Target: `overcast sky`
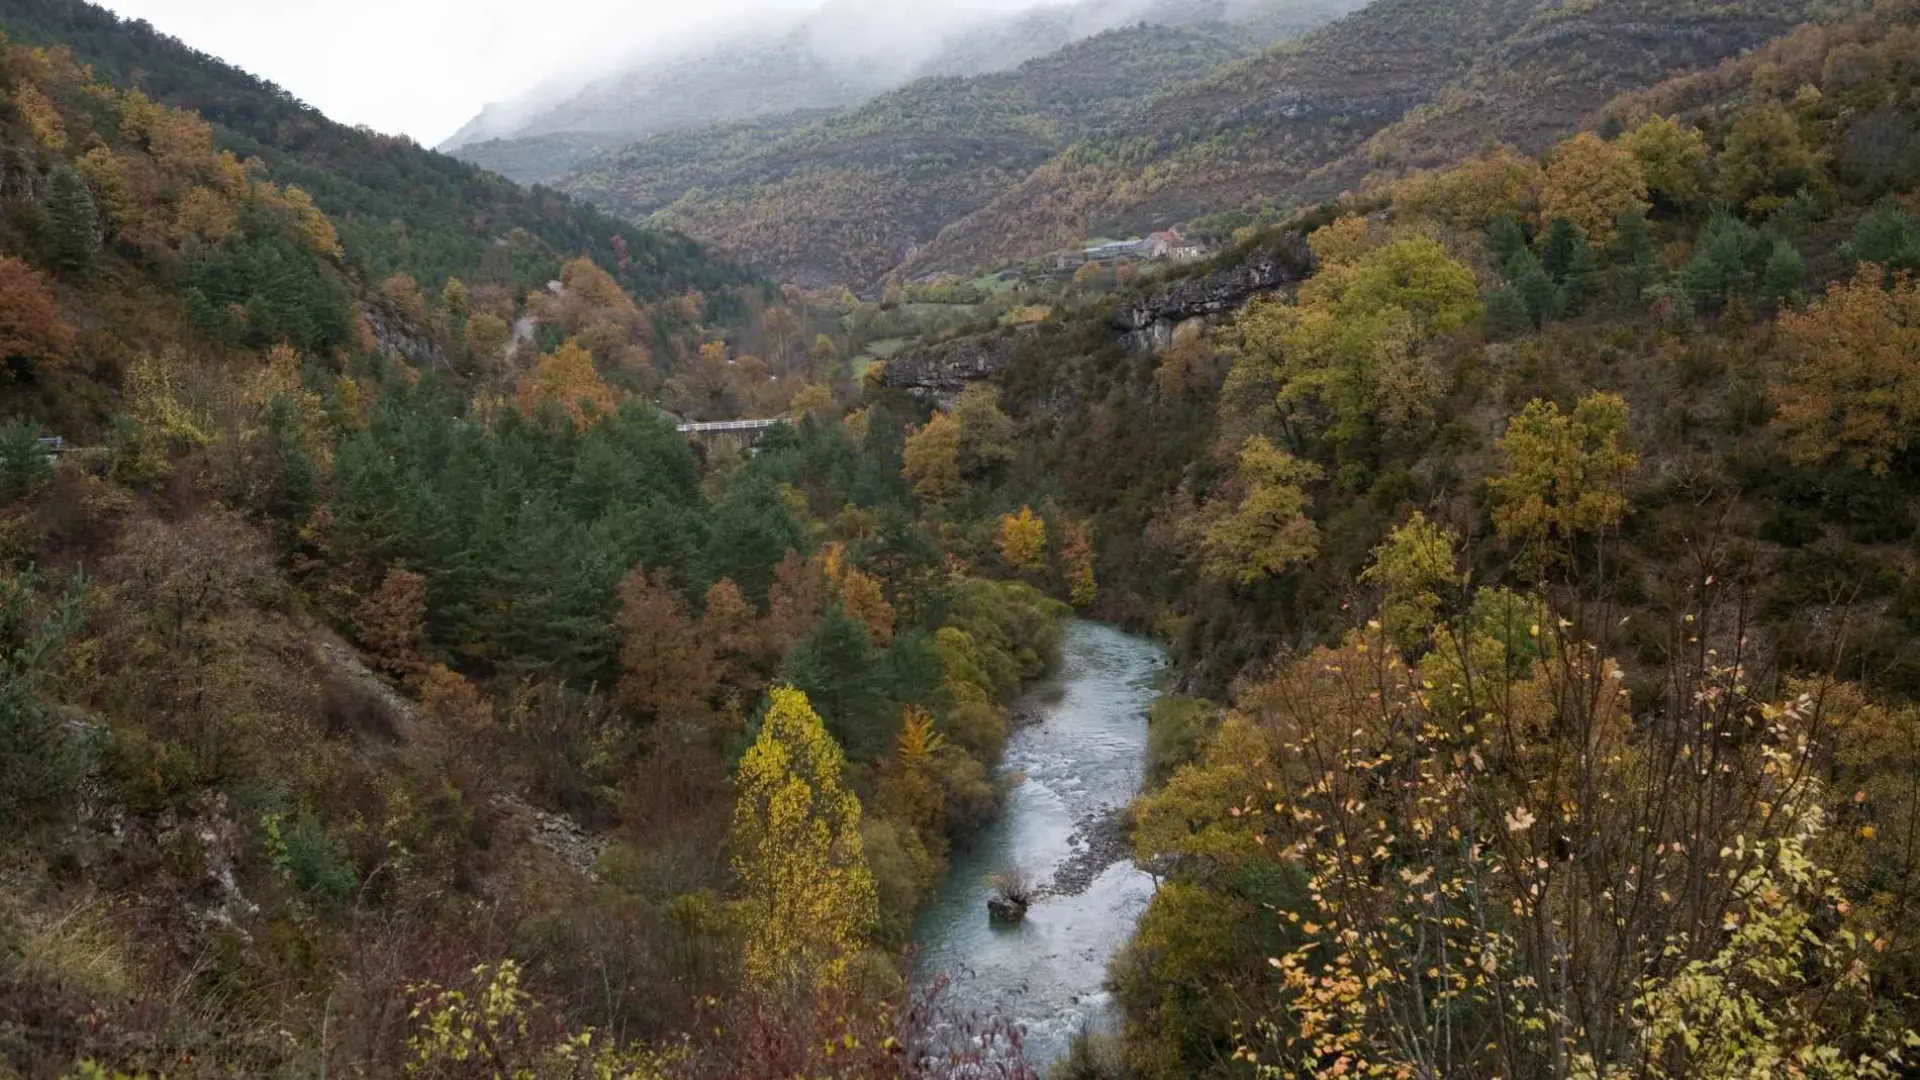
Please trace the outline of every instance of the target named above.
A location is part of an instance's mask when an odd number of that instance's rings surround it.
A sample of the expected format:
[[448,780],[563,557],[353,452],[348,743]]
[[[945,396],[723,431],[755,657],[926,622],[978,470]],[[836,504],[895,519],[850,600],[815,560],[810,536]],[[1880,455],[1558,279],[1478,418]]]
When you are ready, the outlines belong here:
[[[146,19],[159,29],[283,87],[338,121],[408,134],[430,147],[444,140],[489,102],[510,101],[553,78],[565,79],[609,66],[615,57],[686,40],[717,25],[764,24],[821,6],[821,0],[508,0],[96,0],[124,16]],[[1043,0],[855,0],[914,10],[1023,7]]]
[[644,49],[650,41],[686,39],[700,23],[818,5],[816,0],[565,0],[564,4],[531,0],[99,0],[123,16],[146,19],[161,30],[285,88],[338,121],[409,134],[429,146],[441,142],[488,102],[510,99],[569,69],[604,66],[613,52]]

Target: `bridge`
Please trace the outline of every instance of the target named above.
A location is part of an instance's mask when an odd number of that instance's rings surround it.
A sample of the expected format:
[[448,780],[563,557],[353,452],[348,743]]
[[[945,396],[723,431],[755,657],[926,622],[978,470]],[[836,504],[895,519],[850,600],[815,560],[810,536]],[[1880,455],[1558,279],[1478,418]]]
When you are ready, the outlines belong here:
[[676,425],[679,433],[692,435],[737,434],[758,433],[789,422],[784,418],[757,420],[737,420],[710,422],[683,423]]
[[737,420],[706,422],[678,423],[675,427],[682,434],[698,442],[732,441],[739,444],[751,452],[770,429],[788,424],[788,420],[784,418],[769,419]]

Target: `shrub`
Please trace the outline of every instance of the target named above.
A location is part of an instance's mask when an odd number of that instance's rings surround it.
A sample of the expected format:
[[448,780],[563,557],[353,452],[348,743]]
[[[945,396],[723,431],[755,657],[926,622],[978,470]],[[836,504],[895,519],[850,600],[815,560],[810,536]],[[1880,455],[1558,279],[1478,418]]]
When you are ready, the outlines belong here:
[[57,604],[50,605],[38,592],[36,575],[28,574],[0,576],[0,819],[13,825],[54,817],[84,775],[88,757],[85,743],[64,725],[45,694],[60,653],[77,623],[85,582],[77,582]]
[[268,814],[263,821],[267,852],[275,868],[311,897],[324,902],[337,903],[345,900],[357,883],[346,845],[327,836],[320,821],[309,812],[303,812],[289,820],[281,814]]
[[51,475],[51,464],[45,451],[39,444],[40,432],[37,426],[29,422],[10,422],[0,426],[0,506],[27,496]]

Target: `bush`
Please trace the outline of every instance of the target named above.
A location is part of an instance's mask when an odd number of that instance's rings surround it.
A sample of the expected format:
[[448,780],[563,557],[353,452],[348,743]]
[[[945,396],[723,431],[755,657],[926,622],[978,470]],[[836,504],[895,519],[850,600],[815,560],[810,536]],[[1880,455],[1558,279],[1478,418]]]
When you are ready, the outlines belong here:
[[282,814],[269,814],[263,822],[268,854],[274,866],[300,889],[315,899],[331,903],[344,902],[357,883],[346,845],[327,836],[320,821],[309,812],[302,812],[290,821]]
[[52,468],[45,450],[39,445],[40,429],[29,421],[0,424],[0,505],[11,503],[28,495],[50,476]]
[[1198,761],[1205,741],[1219,725],[1218,707],[1204,699],[1168,696],[1156,702],[1149,715],[1148,783],[1151,788],[1163,784],[1180,766]]
[[36,576],[29,574],[0,576],[0,821],[9,822],[8,833],[18,836],[17,826],[56,816],[86,772],[88,762],[87,745],[64,725],[45,694],[61,651],[77,623],[84,584],[79,582],[56,604],[51,605],[38,593]]

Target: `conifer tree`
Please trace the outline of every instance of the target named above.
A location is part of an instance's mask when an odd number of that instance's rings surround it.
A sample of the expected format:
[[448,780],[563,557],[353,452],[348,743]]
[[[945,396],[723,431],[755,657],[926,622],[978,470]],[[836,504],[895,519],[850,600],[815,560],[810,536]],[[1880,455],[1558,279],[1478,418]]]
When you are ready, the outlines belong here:
[[1761,299],[1767,303],[1777,307],[1788,303],[1800,293],[1805,283],[1806,269],[1804,259],[1794,245],[1785,239],[1776,239],[1762,274],[1760,289]]
[[1505,267],[1506,274],[1524,305],[1529,319],[1537,328],[1558,315],[1559,291],[1536,255],[1530,250],[1522,248]]
[[1522,334],[1533,326],[1533,320],[1527,304],[1516,285],[1509,284],[1492,291],[1486,300],[1482,323],[1483,331],[1488,338],[1495,340],[1507,340]]
[[1623,303],[1638,304],[1648,288],[1657,283],[1659,272],[1658,254],[1653,241],[1651,229],[1644,210],[1637,206],[1628,206],[1616,221],[1615,239],[1610,251],[1615,287]]
[[1502,214],[1491,223],[1487,230],[1487,246],[1490,253],[1503,265],[1512,259],[1515,254],[1527,246],[1525,231],[1519,220],[1510,214]]
[[90,271],[102,249],[103,230],[99,211],[85,178],[72,168],[63,164],[52,171],[46,205],[49,231],[48,250],[50,261],[61,270],[74,275],[83,275]]

